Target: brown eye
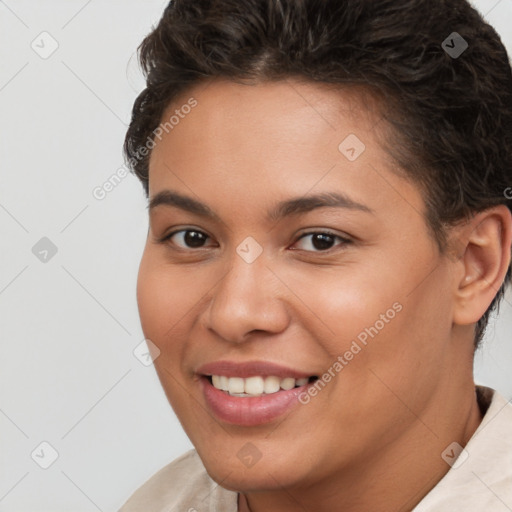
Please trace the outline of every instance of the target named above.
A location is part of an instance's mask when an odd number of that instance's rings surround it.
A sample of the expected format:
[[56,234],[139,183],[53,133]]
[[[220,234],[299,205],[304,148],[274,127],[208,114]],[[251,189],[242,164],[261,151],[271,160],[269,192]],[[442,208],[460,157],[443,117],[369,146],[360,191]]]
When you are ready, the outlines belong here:
[[307,233],[300,238],[296,244],[302,244],[297,248],[307,251],[318,252],[327,251],[337,245],[342,245],[345,243],[349,243],[349,240],[343,238],[337,235],[326,232],[316,232],[314,233]]
[[203,247],[209,236],[204,233],[200,231],[194,230],[183,230],[172,233],[165,239],[171,241],[177,245],[185,249],[190,248],[198,248]]

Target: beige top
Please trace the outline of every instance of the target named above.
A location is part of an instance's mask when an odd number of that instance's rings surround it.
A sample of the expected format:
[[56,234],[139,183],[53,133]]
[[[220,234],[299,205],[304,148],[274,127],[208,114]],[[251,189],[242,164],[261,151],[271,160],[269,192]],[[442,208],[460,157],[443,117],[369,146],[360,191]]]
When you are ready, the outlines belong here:
[[[486,411],[483,420],[462,453],[457,457],[457,448],[445,450],[443,458],[453,466],[440,481],[411,512],[452,512],[459,509],[468,512],[512,512],[512,405],[500,394],[489,388],[477,386],[477,395],[482,411]],[[191,450],[161,469],[137,490],[133,494],[118,512],[237,512],[237,493],[222,488],[209,477],[196,451]]]

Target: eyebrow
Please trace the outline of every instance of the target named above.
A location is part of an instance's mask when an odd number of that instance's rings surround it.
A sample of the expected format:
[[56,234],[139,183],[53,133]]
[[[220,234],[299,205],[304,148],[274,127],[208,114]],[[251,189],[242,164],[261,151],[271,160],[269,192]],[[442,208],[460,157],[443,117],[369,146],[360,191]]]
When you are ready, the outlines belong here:
[[[331,192],[293,198],[280,202],[267,213],[267,218],[271,223],[293,215],[303,214],[319,208],[342,208],[370,213],[374,214],[374,210],[365,205],[351,199],[347,196],[341,193],[329,193]],[[150,201],[148,208],[150,211],[159,206],[163,205],[178,208],[203,217],[214,219],[220,221],[219,216],[209,207],[205,204],[193,198],[171,190],[163,190],[156,194]]]

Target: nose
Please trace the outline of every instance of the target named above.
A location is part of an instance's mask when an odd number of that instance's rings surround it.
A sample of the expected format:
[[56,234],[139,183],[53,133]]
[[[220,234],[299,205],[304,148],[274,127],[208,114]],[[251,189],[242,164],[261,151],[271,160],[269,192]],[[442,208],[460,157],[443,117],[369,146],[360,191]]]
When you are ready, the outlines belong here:
[[281,295],[283,291],[283,286],[272,271],[266,266],[265,260],[262,255],[255,262],[247,263],[235,253],[230,269],[213,289],[211,299],[205,312],[205,326],[225,340],[234,343],[241,343],[245,341],[257,332],[269,334],[275,334],[285,330],[289,322],[285,301]]

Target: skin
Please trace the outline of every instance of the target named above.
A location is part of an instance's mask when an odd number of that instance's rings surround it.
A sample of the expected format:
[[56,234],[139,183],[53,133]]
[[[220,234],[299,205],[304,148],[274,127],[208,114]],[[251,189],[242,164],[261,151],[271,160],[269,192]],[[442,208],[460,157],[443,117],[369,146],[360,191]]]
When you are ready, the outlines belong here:
[[[324,84],[309,84],[296,79],[256,85],[241,85],[219,79],[193,87],[171,105],[167,116],[193,96],[199,104],[157,143],[151,154],[149,180],[150,199],[166,188],[206,204],[219,218],[212,219],[164,204],[151,209],[148,237],[140,266],[137,296],[143,332],[162,351],[154,364],[166,395],[212,478],[226,488],[238,491],[240,511],[410,511],[450,468],[440,455],[454,440],[464,446],[481,421],[472,374],[474,324],[487,308],[503,280],[510,260],[512,221],[506,206],[495,207],[452,229],[457,254],[441,254],[426,225],[424,201],[416,184],[399,176],[379,142],[386,131],[376,106],[352,89],[337,91]],[[313,375],[320,375],[348,350],[358,334],[374,324],[396,302],[403,308],[309,403],[268,424],[252,427],[232,426],[209,414],[195,370],[206,362],[262,360],[282,364]],[[373,211],[326,207],[272,221],[265,214],[280,201],[325,192],[340,192]],[[366,150],[351,163],[337,147],[351,133],[365,143]],[[248,235],[255,239],[264,252],[250,265],[235,250]],[[164,235],[184,229],[205,233],[203,247],[188,247],[181,232],[162,243]],[[254,466],[246,468],[236,453],[250,441],[262,456]],[[326,231],[335,235],[326,251],[315,248],[312,234]]]

